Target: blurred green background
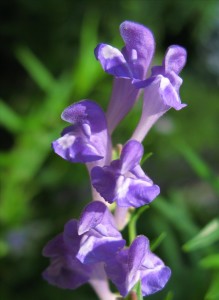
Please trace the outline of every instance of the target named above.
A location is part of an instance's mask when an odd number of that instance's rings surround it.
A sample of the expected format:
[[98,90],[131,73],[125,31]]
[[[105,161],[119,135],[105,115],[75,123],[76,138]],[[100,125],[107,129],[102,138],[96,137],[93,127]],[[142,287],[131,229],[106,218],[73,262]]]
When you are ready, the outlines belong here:
[[[1,87],[0,92],[0,197],[0,299],[8,300],[41,299],[98,299],[88,284],[75,291],[65,291],[49,285],[41,279],[41,273],[48,264],[48,260],[42,257],[41,250],[47,241],[62,230],[65,222],[71,218],[78,218],[83,207],[90,199],[90,190],[88,177],[85,166],[66,162],[52,152],[50,145],[66,125],[60,118],[61,111],[68,105],[85,98],[94,99],[106,109],[110,94],[113,79],[104,73],[93,55],[93,50],[98,42],[105,42],[120,48],[123,44],[119,32],[119,24],[125,20],[132,20],[143,24],[153,31],[156,41],[156,52],[153,64],[160,64],[167,47],[172,44],[183,45],[188,51],[188,62],[182,73],[184,83],[181,89],[181,100],[189,106],[178,112],[171,110],[155,125],[144,142],[145,151],[154,153],[143,165],[144,169],[161,188],[161,195],[140,218],[138,224],[138,233],[147,235],[152,241],[157,241],[156,253],[171,267],[173,273],[170,281],[164,291],[147,299],[156,300],[214,300],[219,300],[219,176],[218,134],[219,122],[219,97],[218,93],[219,77],[219,1],[209,0],[110,0],[81,1],[65,0],[23,0],[11,1],[1,0],[0,5],[0,57],[1,61],[0,76]],[[137,123],[141,110],[140,102],[120,125],[114,134],[114,143],[123,143],[129,138]]]

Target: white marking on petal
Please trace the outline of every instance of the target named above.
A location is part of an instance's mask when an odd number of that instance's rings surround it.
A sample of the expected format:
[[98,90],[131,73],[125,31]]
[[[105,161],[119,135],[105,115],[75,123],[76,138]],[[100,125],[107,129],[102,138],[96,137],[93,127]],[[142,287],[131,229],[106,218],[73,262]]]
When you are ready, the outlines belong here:
[[89,125],[85,123],[83,124],[82,125],[82,129],[84,133],[87,137],[90,137],[91,135],[91,130],[90,125]]
[[120,51],[117,49],[111,46],[107,45],[106,46],[102,48],[102,54],[105,59],[112,59],[119,56],[122,57],[123,57]]
[[75,140],[75,136],[67,134],[57,140],[58,144],[65,150],[70,147],[71,147]]
[[124,176],[119,176],[119,177],[116,184],[116,190],[118,198],[123,197],[126,195],[129,189],[130,184],[131,180],[130,178],[124,178]]
[[131,59],[133,60],[137,60],[138,58],[138,54],[136,50],[137,49],[132,49],[131,52]]

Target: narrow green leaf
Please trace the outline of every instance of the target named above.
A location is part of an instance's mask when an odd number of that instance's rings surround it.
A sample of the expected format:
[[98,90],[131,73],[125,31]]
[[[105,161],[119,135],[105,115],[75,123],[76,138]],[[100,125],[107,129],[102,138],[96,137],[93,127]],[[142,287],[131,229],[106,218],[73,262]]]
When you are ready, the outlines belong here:
[[219,241],[219,221],[218,219],[214,219],[201,230],[199,234],[185,244],[184,243],[183,249],[186,251],[193,251],[195,250],[204,248],[209,246],[213,244],[217,241]]
[[158,211],[173,224],[175,228],[183,234],[188,239],[192,237],[196,234],[198,233],[198,227],[194,224],[192,219],[191,219],[186,207],[182,207],[183,199],[177,199],[176,194],[169,199],[165,199],[165,198],[160,196],[155,200],[157,201],[152,202],[151,207],[156,209]]
[[214,277],[212,281],[209,289],[204,299],[207,300],[218,300],[219,298],[219,272],[217,272]]
[[153,154],[152,152],[148,152],[150,153],[145,153],[144,156],[143,155],[140,165],[141,163],[141,167],[145,162],[146,160],[150,158]]
[[197,153],[190,148],[189,146],[184,143],[180,141],[179,140],[176,144],[178,149],[183,156],[192,168],[200,178],[208,182],[213,188],[217,194],[218,196],[219,194],[219,177],[214,174],[208,165],[199,157]]
[[156,250],[158,246],[162,243],[162,241],[166,238],[167,234],[166,232],[162,232],[155,240],[151,242],[151,251],[152,251]]
[[21,118],[2,100],[0,98],[0,124],[1,124],[7,129],[12,132],[16,133],[20,131],[22,128],[23,123]]
[[54,87],[56,83],[52,75],[49,71],[42,63],[32,52],[31,50],[25,47],[20,47],[16,49],[15,54],[17,58],[19,61],[27,71],[32,78],[41,89],[46,92],[52,88],[53,85]]
[[213,254],[211,255],[210,255],[204,258],[200,261],[200,265],[202,268],[209,269],[219,269],[219,254]]
[[169,291],[164,300],[172,300],[174,295],[172,291]]

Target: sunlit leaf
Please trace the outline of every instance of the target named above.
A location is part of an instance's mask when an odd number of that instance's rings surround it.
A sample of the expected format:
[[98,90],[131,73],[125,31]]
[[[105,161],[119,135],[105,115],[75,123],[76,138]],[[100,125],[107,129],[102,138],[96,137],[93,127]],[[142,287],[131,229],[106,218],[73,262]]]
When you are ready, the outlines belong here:
[[42,63],[33,53],[29,48],[25,47],[19,47],[18,49],[17,47],[15,54],[18,59],[22,65],[27,71],[32,78],[40,88],[46,92],[53,86],[55,86],[55,81],[52,75],[49,71]]
[[22,127],[23,123],[21,118],[2,100],[0,98],[0,124],[1,124],[10,131],[15,133],[19,132]]
[[214,254],[210,255],[204,258],[200,261],[200,266],[207,269],[219,269],[219,254]]
[[216,276],[214,276],[209,289],[204,299],[207,300],[218,300],[219,298],[219,272],[214,275]]
[[201,230],[199,234],[189,241],[183,246],[183,249],[186,251],[192,251],[204,248],[214,244],[217,241],[219,241],[219,221],[218,219],[214,219],[206,226]]

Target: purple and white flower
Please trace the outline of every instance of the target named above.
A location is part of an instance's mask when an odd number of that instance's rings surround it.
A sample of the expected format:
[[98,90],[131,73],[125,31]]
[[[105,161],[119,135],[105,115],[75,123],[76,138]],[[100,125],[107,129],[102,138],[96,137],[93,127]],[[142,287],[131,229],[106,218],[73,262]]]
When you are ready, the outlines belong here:
[[143,146],[138,142],[134,140],[129,140],[124,146],[121,153],[120,159],[115,160],[111,162],[110,166],[98,167],[100,166],[94,167],[91,171],[91,180],[94,187],[107,202],[111,203],[116,202],[118,206],[125,207],[139,207],[143,205],[148,204],[159,194],[160,190],[158,186],[153,184],[152,180],[146,175],[140,166],[140,161],[143,155]]
[[115,300],[116,296],[110,291],[106,274],[103,266],[110,260],[124,247],[125,243],[120,233],[115,226],[113,216],[105,205],[99,201],[94,201],[86,206],[79,220],[71,220],[65,225],[64,232],[58,235],[53,239],[47,243],[43,250],[43,255],[50,258],[50,266],[43,272],[43,276],[50,284],[67,289],[75,289],[85,283],[90,283],[101,299],[111,300]]
[[120,26],[120,33],[125,43],[125,45],[121,51],[107,44],[99,44],[95,50],[95,56],[100,62],[105,72],[109,73],[115,77],[114,82],[111,100],[106,113],[110,132],[111,134],[118,124],[130,110],[133,106],[139,95],[139,90],[131,83],[136,80],[142,80],[146,77],[146,73],[154,53],[155,44],[153,35],[149,29],[137,23],[129,21],[125,21]]
[[150,251],[149,240],[144,236],[138,236],[133,242],[130,247],[119,252],[112,263],[108,263],[105,268],[107,276],[108,276],[118,289],[121,295],[124,297],[128,294],[138,281],[141,281],[142,296],[147,296],[155,293],[159,291],[164,288],[168,281],[171,275],[171,270],[166,266],[164,264],[162,260]]
[[82,100],[66,108],[63,112],[61,116],[63,120],[72,124],[72,125],[64,129],[62,133],[62,137],[56,140],[51,144],[55,152],[56,153],[63,158],[71,162],[87,163],[100,160],[107,156],[107,151],[111,150],[109,146],[110,141],[107,129],[107,125],[105,115],[102,109],[94,102],[90,100]]
[[135,84],[138,88],[144,88],[144,97],[142,114],[139,123],[132,136],[132,138],[142,142],[144,138],[150,129],[157,120],[166,112],[171,108],[179,110],[186,106],[186,104],[182,104],[180,98],[179,93],[179,89],[182,83],[182,79],[178,75],[184,66],[186,62],[186,50],[179,46],[173,45],[168,48],[162,64],[162,66],[156,66],[152,68],[152,72],[151,77],[143,81],[136,81]]

